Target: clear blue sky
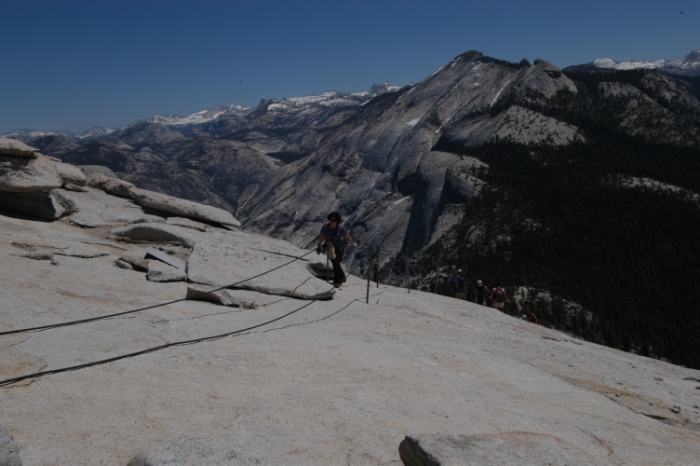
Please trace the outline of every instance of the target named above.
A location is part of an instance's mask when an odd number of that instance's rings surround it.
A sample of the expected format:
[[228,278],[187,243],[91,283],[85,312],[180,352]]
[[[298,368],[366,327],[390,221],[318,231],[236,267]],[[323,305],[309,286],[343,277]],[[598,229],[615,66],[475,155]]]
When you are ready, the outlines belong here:
[[512,61],[545,59],[562,68],[604,57],[616,59],[676,59],[700,47],[700,0],[569,1],[493,0],[487,1],[335,0],[0,0],[0,134],[18,128],[81,131],[96,125],[114,127],[159,114],[189,114],[221,104],[257,105],[261,99],[301,96],[331,90],[356,92],[385,81],[398,85],[418,82],[462,52],[474,49],[492,57]]

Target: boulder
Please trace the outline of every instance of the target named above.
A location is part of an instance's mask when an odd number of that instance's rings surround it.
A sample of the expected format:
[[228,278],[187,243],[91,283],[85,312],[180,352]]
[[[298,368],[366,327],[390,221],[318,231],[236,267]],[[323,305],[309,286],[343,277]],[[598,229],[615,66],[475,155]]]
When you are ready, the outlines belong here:
[[87,192],[89,191],[82,186],[69,183],[67,183],[63,185],[63,189],[65,189],[69,191],[80,192]]
[[29,216],[49,220],[55,220],[60,218],[66,211],[57,199],[48,193],[42,191],[33,193],[10,193],[0,192],[0,209],[4,209],[10,211],[20,213]]
[[118,267],[119,268],[126,270],[134,270],[134,269],[133,265],[127,262],[120,259],[114,261],[114,265]]
[[62,187],[63,181],[56,168],[54,163],[45,157],[40,155],[35,158],[31,158],[0,155],[0,191],[7,192],[35,192]]
[[169,224],[191,228],[199,231],[203,232],[207,231],[207,225],[202,223],[191,220],[186,218],[176,217],[168,217],[165,222]]
[[105,166],[99,165],[79,165],[78,168],[87,176],[96,173],[102,174],[102,175],[113,178],[118,179],[118,176],[109,168]]
[[23,157],[34,158],[38,155],[39,149],[30,146],[18,140],[0,137],[0,154],[18,157]]
[[12,436],[4,427],[0,426],[0,466],[21,466],[21,461],[19,455],[19,450],[16,445]]
[[[221,241],[213,243],[210,239],[197,242],[188,263],[188,278],[190,282],[216,286],[228,286],[246,280],[242,283],[236,284],[234,288],[248,289],[268,294],[287,296],[304,299],[330,299],[336,291],[326,283],[311,275],[302,259],[292,262],[289,256],[252,249],[244,243]],[[270,271],[256,278],[246,279]],[[278,270],[271,270],[281,266]],[[300,250],[300,255],[304,252]]]
[[148,447],[137,453],[126,466],[195,466],[206,465],[229,466],[271,466],[271,464],[262,458],[256,456],[240,447],[233,445],[230,441],[215,437],[200,436],[196,437],[188,437],[176,438],[157,446]]
[[[146,271],[148,271],[151,259],[146,259],[146,250],[139,248],[135,248],[128,251],[122,255],[121,260],[131,265],[136,269]],[[120,266],[119,264],[116,265]]]
[[216,223],[229,227],[241,227],[240,222],[229,212],[215,207],[177,198],[163,194],[136,188],[130,190],[131,197],[142,206],[185,217],[200,220]]
[[180,270],[184,271],[186,267],[186,263],[180,259],[163,251],[157,249],[152,247],[146,249],[147,258],[149,255],[153,258],[165,263]]
[[65,210],[73,213],[66,219],[71,223],[84,227],[94,227],[106,225],[142,223],[147,222],[163,222],[163,217],[147,214],[137,205],[133,201],[109,195],[99,190],[91,188],[85,188],[87,192],[77,192],[64,189],[55,189],[50,192]]
[[194,284],[188,284],[186,298],[188,300],[211,302],[219,305],[235,307],[241,307],[241,302],[230,294],[230,292],[224,289],[220,289],[220,287]]
[[80,169],[74,165],[69,164],[61,162],[54,162],[55,167],[62,179],[64,185],[71,184],[81,186],[85,185],[86,177]]
[[120,240],[136,242],[167,243],[182,245],[193,248],[200,238],[190,229],[162,223],[144,223],[115,228],[110,231],[110,238]]
[[148,272],[147,277],[148,281],[161,282],[185,281],[187,277],[186,273],[182,270],[178,269],[158,260],[151,260],[148,265]]
[[532,432],[506,432],[495,434],[473,435],[429,435],[407,436],[399,445],[399,454],[404,466],[459,466],[463,465],[504,466],[563,464],[570,466],[582,466],[599,463],[597,459],[589,455],[585,451],[561,438],[550,435]]
[[90,187],[101,190],[109,194],[131,199],[130,189],[135,189],[134,184],[112,177],[110,177],[100,173],[92,173],[86,176],[85,184]]

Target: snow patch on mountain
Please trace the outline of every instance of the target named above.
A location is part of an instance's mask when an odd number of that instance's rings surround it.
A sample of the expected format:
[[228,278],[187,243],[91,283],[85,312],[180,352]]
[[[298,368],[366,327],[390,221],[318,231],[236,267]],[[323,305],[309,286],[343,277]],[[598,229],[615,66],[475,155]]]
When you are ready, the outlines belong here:
[[647,69],[657,69],[671,73],[695,76],[700,75],[700,48],[683,57],[672,61],[666,59],[662,59],[654,61],[634,60],[628,60],[620,62],[614,60],[610,58],[602,58],[594,60],[591,64],[598,68],[620,70]]
[[187,116],[173,115],[159,115],[146,120],[148,122],[161,124],[169,126],[181,126],[203,124],[217,119],[223,116],[243,116],[252,112],[254,108],[238,105],[218,105],[213,108],[208,110],[203,110]]

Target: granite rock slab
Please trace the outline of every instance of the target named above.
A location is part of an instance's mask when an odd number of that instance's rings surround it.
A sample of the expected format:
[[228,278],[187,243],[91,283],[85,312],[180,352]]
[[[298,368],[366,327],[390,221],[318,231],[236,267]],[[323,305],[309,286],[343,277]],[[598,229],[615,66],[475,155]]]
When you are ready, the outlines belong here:
[[98,173],[104,175],[108,177],[119,179],[119,177],[109,168],[105,166],[99,165],[79,165],[78,168],[87,176],[94,173]]
[[182,270],[178,269],[158,260],[151,260],[148,265],[147,280],[155,282],[168,282],[183,281],[187,279],[187,274]]
[[37,192],[17,193],[8,193],[0,192],[0,208],[7,210],[42,219],[51,220],[59,219],[66,211],[57,199],[48,193],[41,191]]
[[81,186],[85,185],[86,177],[84,174],[77,166],[61,162],[54,162],[55,167],[63,181],[64,185],[67,184],[71,184]]
[[233,297],[229,291],[225,289],[220,289],[220,287],[195,284],[189,284],[187,288],[186,300],[203,301],[225,306],[237,307],[241,307],[241,301]]
[[0,154],[18,157],[24,157],[33,158],[37,156],[39,149],[29,146],[21,141],[13,139],[0,137]]
[[202,238],[196,232],[190,229],[162,223],[142,223],[115,228],[110,231],[110,238],[120,240],[135,242],[168,243],[182,245],[192,248]]
[[56,168],[54,162],[45,157],[40,155],[35,158],[31,158],[0,155],[0,191],[7,192],[37,192],[62,187],[63,181]]
[[177,198],[163,194],[136,188],[130,190],[131,197],[139,204],[146,207],[178,215],[183,217],[211,222],[231,227],[241,227],[240,223],[230,212],[214,207],[187,200]]
[[121,197],[131,199],[130,189],[136,189],[133,184],[119,179],[115,177],[111,177],[104,174],[95,172],[87,175],[85,182],[87,186],[106,192],[106,193]]
[[163,218],[155,215],[147,214],[131,200],[109,195],[100,190],[92,188],[85,188],[88,192],[78,192],[61,189],[55,189],[50,192],[68,212],[73,212],[66,220],[73,224],[84,227],[96,227],[105,225],[128,224],[151,222],[164,222]]

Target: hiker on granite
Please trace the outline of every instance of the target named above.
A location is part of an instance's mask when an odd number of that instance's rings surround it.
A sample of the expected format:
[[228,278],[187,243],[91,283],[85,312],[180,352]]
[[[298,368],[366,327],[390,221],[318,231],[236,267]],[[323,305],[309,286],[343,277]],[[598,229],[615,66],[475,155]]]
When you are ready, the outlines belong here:
[[465,287],[466,283],[464,278],[462,275],[462,270],[458,268],[457,274],[452,277],[452,284],[453,296],[458,299],[465,299]]
[[505,304],[508,299],[507,293],[504,288],[499,285],[492,290],[492,296],[494,303],[494,307],[502,312],[505,312]]
[[326,247],[326,253],[332,264],[334,273],[333,278],[335,287],[338,287],[347,280],[341,265],[345,247],[344,249],[343,239],[345,239],[353,246],[356,244],[347,231],[340,223],[343,220],[338,212],[332,212],[327,218],[329,222],[322,227],[317,244],[317,254],[320,254],[322,245],[325,240]]
[[478,280],[475,288],[476,300],[475,302],[480,305],[484,306],[486,305],[485,296],[487,293],[491,297],[491,292],[488,287],[483,284],[482,280]]
[[533,312],[531,307],[528,305],[526,314],[525,319],[528,322],[533,323],[537,325],[538,321],[536,316]]

